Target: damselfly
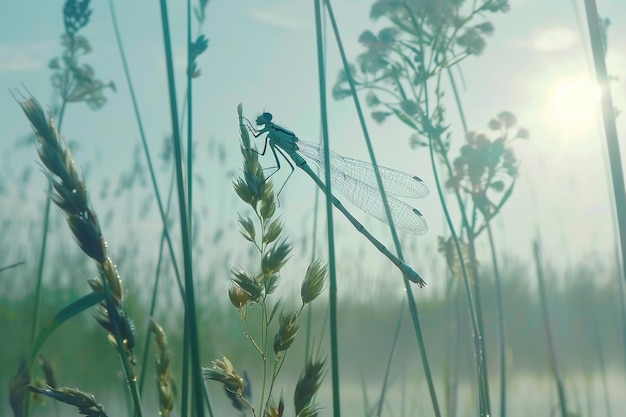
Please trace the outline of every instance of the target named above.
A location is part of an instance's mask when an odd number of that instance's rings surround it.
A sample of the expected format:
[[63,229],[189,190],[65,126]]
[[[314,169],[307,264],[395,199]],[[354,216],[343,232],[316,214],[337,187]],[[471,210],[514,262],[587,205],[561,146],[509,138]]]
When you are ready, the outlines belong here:
[[[378,188],[373,166],[367,162],[344,157],[330,150],[330,172],[332,191],[336,191],[362,210],[381,221],[387,223],[387,217],[381,194]],[[300,140],[294,133],[273,123],[271,113],[264,112],[256,120],[256,126],[263,126],[259,131],[246,119],[242,118],[241,123],[245,120],[246,126],[256,138],[267,133],[263,149],[259,154],[264,155],[269,145],[276,162],[276,172],[281,168],[277,152],[283,156],[291,168],[290,176],[294,170],[292,161],[312,178],[325,194],[326,190],[324,183],[312,169],[306,161],[312,162],[324,173],[324,148],[320,145]],[[428,187],[420,178],[397,170],[379,166],[379,171],[383,184],[394,225],[397,229],[410,233],[422,235],[427,232],[427,224],[422,214],[397,198],[421,198],[429,195]],[[357,221],[335,196],[330,196],[333,204],[353,225],[362,234],[400,269],[406,278],[422,287],[425,283],[418,273],[392,253],[365,228],[361,223]]]

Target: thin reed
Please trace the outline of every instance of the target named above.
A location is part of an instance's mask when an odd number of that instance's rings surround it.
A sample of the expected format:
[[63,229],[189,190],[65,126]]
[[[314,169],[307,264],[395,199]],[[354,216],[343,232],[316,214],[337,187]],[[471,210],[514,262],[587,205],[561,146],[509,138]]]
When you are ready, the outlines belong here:
[[[330,5],[330,1],[326,0],[326,4],[329,16],[343,64],[343,70],[340,76],[340,81],[347,82],[349,86],[349,91],[343,90],[342,94],[337,95],[338,87],[336,84],[334,91],[335,98],[347,96],[349,94],[353,99],[371,161],[374,167],[379,189],[380,190],[397,254],[400,259],[403,259],[400,243],[391,216],[388,203],[385,196],[384,189],[369,136],[356,88],[357,84],[355,81],[342,45],[337,25]],[[409,308],[416,337],[419,348],[420,357],[424,368],[433,410],[436,416],[441,415],[430,367],[417,307],[412,290],[411,285],[406,277],[403,276]],[[326,172],[330,172],[327,168]]]

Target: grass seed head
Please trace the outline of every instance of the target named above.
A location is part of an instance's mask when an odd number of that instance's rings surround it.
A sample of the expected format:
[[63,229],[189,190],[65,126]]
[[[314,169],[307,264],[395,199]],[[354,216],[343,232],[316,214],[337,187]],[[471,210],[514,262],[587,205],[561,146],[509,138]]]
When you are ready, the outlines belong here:
[[263,219],[266,220],[270,219],[275,213],[276,205],[274,196],[273,191],[264,193],[261,203],[260,213]]
[[43,389],[30,385],[26,388],[33,392],[44,395],[66,404],[74,406],[77,408],[80,414],[91,417],[107,417],[102,406],[95,401],[95,398],[92,394],[83,392],[76,388],[62,387],[58,389],[54,389],[50,387]]
[[253,207],[257,207],[256,206],[258,199],[257,195],[245,180],[241,178],[237,178],[233,183],[233,187],[238,196],[247,204]]
[[277,407],[272,400],[270,401],[267,408],[266,409],[264,415],[264,417],[282,417],[284,413],[284,400],[282,396],[282,394]]
[[263,275],[261,279],[261,283],[263,284],[265,290],[265,294],[268,295],[274,293],[280,281],[280,275],[279,273],[275,273],[268,276]]
[[278,354],[289,349],[295,340],[299,327],[298,320],[298,316],[295,312],[289,313],[281,312],[279,318],[279,328],[277,333],[275,336],[273,346],[275,354]]
[[214,360],[212,368],[202,368],[203,374],[205,378],[217,381],[223,384],[227,390],[241,396],[244,390],[244,380],[235,370],[231,362],[223,355],[223,358]]
[[232,282],[242,290],[247,293],[251,301],[256,301],[262,296],[263,292],[263,287],[251,276],[246,272],[240,269],[232,269],[233,277],[231,278]]
[[293,246],[285,239],[275,244],[270,250],[265,253],[262,259],[262,270],[265,276],[269,276],[279,271],[285,264],[288,260]]
[[160,415],[167,417],[170,416],[174,401],[174,395],[173,382],[170,376],[170,355],[167,343],[167,337],[162,327],[155,321],[151,319],[150,329],[155,336],[155,340],[158,350],[156,358],[156,369],[157,377],[156,384],[159,397],[159,405]]
[[325,359],[314,361],[307,361],[304,372],[303,372],[298,381],[294,393],[294,403],[296,414],[296,416],[310,416],[317,415],[317,409],[313,403],[314,398],[318,391],[323,378],[325,363]]
[[251,242],[255,242],[256,233],[254,223],[250,217],[243,218],[240,214],[238,221],[241,226],[243,230],[240,230],[240,232],[245,239]]
[[269,224],[266,231],[263,236],[263,243],[270,243],[276,240],[284,230],[284,223],[281,219],[276,219]]
[[123,295],[122,282],[120,277],[116,266],[108,256],[106,260],[102,266],[102,272],[106,281],[108,288],[109,292],[114,295],[117,301],[119,306],[121,306],[123,302]]
[[46,175],[56,193],[50,196],[53,202],[66,213],[68,223],[79,245],[84,252],[99,263],[103,263],[106,257],[106,249],[97,217],[94,212],[89,206],[87,192],[84,182],[76,170],[69,147],[60,138],[52,117],[46,115],[37,100],[31,97],[18,102],[30,122],[37,138],[37,149],[40,159],[47,170]]
[[250,295],[245,291],[241,289],[238,285],[233,283],[229,288],[228,294],[232,305],[236,308],[240,310],[248,303],[251,299]]
[[328,269],[328,266],[320,257],[309,265],[304,279],[301,286],[301,299],[303,304],[308,304],[318,297],[324,289],[325,285],[325,281]]

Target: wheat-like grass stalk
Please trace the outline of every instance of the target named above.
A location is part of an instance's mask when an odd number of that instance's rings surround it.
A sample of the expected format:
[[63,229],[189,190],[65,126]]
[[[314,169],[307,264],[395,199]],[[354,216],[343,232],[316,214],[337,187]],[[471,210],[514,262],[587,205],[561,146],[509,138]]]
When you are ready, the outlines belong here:
[[94,292],[104,293],[104,300],[100,305],[96,320],[108,333],[108,338],[117,349],[122,361],[125,375],[131,389],[137,415],[142,415],[133,367],[133,350],[135,343],[134,324],[125,313],[122,283],[115,265],[107,253],[107,246],[102,234],[96,213],[89,203],[86,185],[76,169],[70,150],[58,133],[53,118],[45,113],[38,101],[32,97],[17,100],[31,123],[37,139],[37,151],[53,191],[48,197],[66,213],[68,224],[78,244],[85,254],[95,261],[99,279],[90,280],[89,283]]
[[64,387],[57,389],[49,387],[43,389],[30,385],[29,384],[28,389],[33,392],[47,396],[56,400],[76,407],[80,414],[90,417],[108,417],[101,404],[97,403],[94,396],[90,393],[86,393],[76,388],[72,388]]
[[162,327],[156,321],[152,320],[150,328],[155,337],[155,341],[157,346],[156,369],[157,379],[156,383],[159,400],[159,412],[161,416],[169,417],[173,408],[174,398],[174,388],[173,381],[170,375],[170,356],[166,334]]
[[67,215],[67,222],[80,248],[95,261],[101,280],[90,280],[89,283],[94,291],[107,291],[111,303],[116,312],[110,311],[106,305],[102,305],[101,315],[97,319],[101,326],[111,333],[113,332],[112,318],[116,319],[124,338],[124,345],[131,354],[134,341],[133,335],[124,332],[132,326],[121,322],[130,320],[122,312],[123,300],[122,283],[115,265],[107,254],[107,249],[96,214],[88,202],[87,187],[77,171],[69,149],[58,134],[53,119],[46,116],[39,103],[32,97],[19,103],[31,123],[37,137],[37,152],[45,168],[44,172],[53,188],[53,192],[49,197]]
[[[258,160],[258,152],[253,149],[243,115],[243,108],[239,104],[238,111],[240,120],[241,150],[244,157],[243,175],[234,181],[235,192],[254,212],[257,222],[247,216],[239,215],[240,234],[259,251],[260,259],[259,273],[252,273],[240,268],[233,268],[228,295],[233,306],[238,309],[245,327],[245,335],[261,358],[262,373],[258,409],[252,405],[250,384],[245,373],[241,376],[227,357],[213,360],[212,367],[203,368],[204,377],[221,383],[235,408],[241,412],[249,409],[253,416],[278,417],[283,416],[284,404],[282,397],[277,407],[273,401],[272,394],[288,351],[296,341],[300,324],[300,316],[303,308],[317,298],[325,287],[325,280],[328,268],[322,260],[316,259],[308,268],[301,286],[301,305],[299,310],[293,311],[283,306],[280,300],[271,304],[270,300],[280,282],[281,270],[289,259],[293,246],[284,235],[284,222],[273,217],[276,212],[276,199],[271,182],[265,178],[263,169]],[[315,415],[316,409],[311,404],[320,384],[325,361],[318,361],[317,365],[318,375],[312,375],[308,367],[303,374],[306,378],[300,390],[295,390],[294,405],[298,415]],[[262,317],[257,338],[250,330],[249,313],[255,308]],[[271,338],[272,327],[278,316],[277,330]]]

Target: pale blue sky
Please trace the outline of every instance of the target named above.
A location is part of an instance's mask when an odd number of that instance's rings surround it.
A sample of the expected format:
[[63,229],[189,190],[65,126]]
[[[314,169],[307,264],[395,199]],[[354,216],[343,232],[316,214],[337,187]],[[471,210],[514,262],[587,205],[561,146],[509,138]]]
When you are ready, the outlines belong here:
[[[510,253],[527,260],[536,228],[540,228],[546,247],[546,257],[562,265],[589,255],[610,256],[613,239],[607,178],[600,125],[592,103],[583,100],[579,107],[589,108],[572,127],[554,117],[554,92],[565,80],[590,77],[586,37],[581,39],[575,19],[574,2],[585,19],[582,1],[512,0],[509,14],[490,16],[496,30],[482,56],[469,58],[462,65],[467,90],[461,93],[470,130],[485,130],[488,120],[504,109],[513,112],[531,134],[531,141],[516,143],[517,154],[522,159],[521,176],[514,195],[497,223],[496,240]],[[211,0],[207,10],[208,19],[203,31],[210,40],[208,51],[198,61],[204,75],[195,82],[195,138],[203,155],[210,138],[226,149],[229,156],[224,167],[200,159],[196,169],[209,185],[197,194],[198,206],[208,206],[207,229],[228,222],[235,226],[235,203],[227,171],[239,170],[236,106],[241,101],[249,117],[263,110],[274,113],[274,121],[294,131],[302,139],[317,140],[319,119],[313,3],[283,0],[229,1]],[[45,105],[51,100],[47,62],[59,52],[58,40],[62,30],[62,1],[3,1],[0,7],[0,104],[0,178],[10,195],[25,191],[29,203],[0,195],[2,210],[15,210],[15,217],[35,214],[42,200],[44,187],[42,175],[36,171],[28,190],[20,190],[16,181],[26,167],[35,165],[35,150],[14,148],[15,139],[29,131],[25,117],[6,89],[25,87]],[[138,134],[112,30],[108,2],[93,2],[92,21],[82,34],[88,37],[94,50],[87,61],[95,67],[100,79],[113,80],[118,87],[103,110],[94,113],[81,105],[69,107],[63,127],[64,135],[81,143],[74,157],[81,166],[88,165],[94,205],[103,204],[97,194],[104,177],[115,181],[121,170],[129,170]],[[117,2],[117,13],[145,125],[155,158],[170,128],[159,12],[155,1]],[[435,257],[437,236],[443,234],[443,221],[426,152],[408,148],[408,132],[400,123],[391,120],[381,127],[369,124],[380,164],[417,174],[431,185],[432,195],[427,200],[411,202],[427,216],[431,232],[425,237],[404,237],[416,241],[421,249],[406,256],[418,270],[427,269]],[[616,107],[626,108],[626,2],[619,0],[598,1],[601,16],[610,16],[608,70],[621,78],[613,86]],[[330,102],[330,131],[333,150],[358,158],[367,158],[351,101]],[[340,0],[333,2],[348,56],[353,60],[362,49],[355,40],[365,28],[381,27],[368,19],[370,3],[360,0]],[[281,207],[290,232],[297,233],[311,213],[314,185],[301,173],[296,173],[281,196]],[[183,2],[169,2],[179,78],[177,86],[179,97],[183,94],[185,12]],[[386,270],[385,259],[370,247],[345,246],[341,250],[347,255],[363,254],[381,270]],[[158,235],[158,218],[155,211],[138,226],[137,235],[149,234],[152,243]],[[328,74],[329,91],[339,68],[339,59],[329,39]],[[361,236],[336,214],[344,244],[361,240]],[[127,225],[106,232],[111,248],[126,238]],[[453,104],[448,113],[458,145],[462,136]],[[233,233],[219,250],[241,247],[241,240]],[[389,242],[384,226],[365,220],[384,241]],[[351,271],[352,260],[339,265],[340,271]],[[618,127],[624,138],[624,116],[619,116]],[[168,179],[164,175],[161,186],[164,191]]]

